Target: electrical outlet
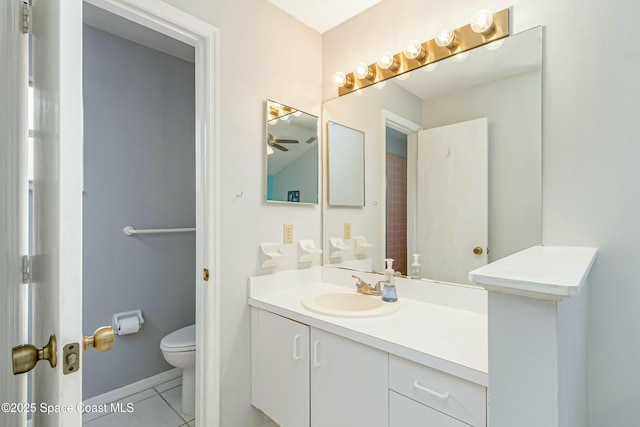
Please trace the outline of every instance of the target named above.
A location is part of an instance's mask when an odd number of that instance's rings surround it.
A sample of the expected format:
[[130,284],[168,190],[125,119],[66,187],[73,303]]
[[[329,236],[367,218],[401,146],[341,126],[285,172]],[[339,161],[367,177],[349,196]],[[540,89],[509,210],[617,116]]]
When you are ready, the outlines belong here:
[[293,243],[293,224],[284,224],[284,234],[283,241],[285,244],[289,244]]
[[351,223],[344,223],[344,239],[351,239]]

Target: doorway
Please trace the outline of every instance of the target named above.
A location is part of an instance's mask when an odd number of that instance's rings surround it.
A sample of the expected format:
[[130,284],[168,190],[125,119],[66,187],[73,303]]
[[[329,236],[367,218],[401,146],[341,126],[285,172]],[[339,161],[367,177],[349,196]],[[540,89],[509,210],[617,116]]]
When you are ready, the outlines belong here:
[[[84,413],[82,425],[125,425],[134,416],[137,423],[179,425],[193,421],[195,414],[181,407],[181,371],[166,362],[160,349],[160,343],[164,336],[195,323],[196,277],[196,223],[195,52],[193,47],[92,5],[84,4],[83,11],[83,122],[84,128],[83,233],[83,330],[87,335],[103,325],[112,325],[114,315],[140,310],[144,323],[137,319],[129,324],[129,329],[116,332],[114,348],[106,353],[86,352],[84,356],[83,401],[96,405],[122,403],[111,413]],[[122,231],[126,225],[140,231],[152,229],[155,233],[128,235]],[[182,229],[184,232],[166,233],[166,229]]]
[[[217,270],[219,255],[214,243],[219,227],[217,173],[218,169],[217,124],[217,29],[169,5],[149,4],[142,10],[135,0],[87,0],[85,7],[92,5],[108,8],[111,13],[129,19],[189,45],[195,52],[194,76],[191,93],[196,99],[192,103],[195,116],[190,125],[192,131],[191,178],[195,202],[186,204],[194,211],[190,215],[195,222],[195,250],[195,256],[186,257],[192,261],[190,285],[193,294],[191,314],[198,326],[196,333],[198,380],[196,384],[198,400],[207,401],[207,406],[197,404],[197,416],[202,424],[218,426],[219,361],[218,349],[219,333],[218,316],[219,294],[217,284],[219,277]],[[47,387],[36,386],[36,401],[58,402],[77,408],[79,400],[75,391],[80,389],[81,375],[62,376],[62,367],[48,371],[64,379],[64,388],[61,382],[49,382]],[[81,305],[59,301],[40,298],[41,305],[47,304],[35,317],[34,331],[44,331],[42,312],[56,310],[71,313]],[[73,107],[79,104],[74,99],[74,103],[56,104],[60,110],[50,109],[65,117],[65,124],[73,120],[72,130],[81,129],[83,114],[72,114]],[[65,54],[58,55],[60,63],[71,64],[65,58],[80,59],[79,43],[68,43],[70,39],[46,37],[65,45]],[[71,333],[67,324],[49,326],[67,341],[78,340],[80,325],[75,321],[76,329]],[[68,28],[80,29],[81,24],[73,14],[81,10],[78,3],[70,4],[63,15],[72,18],[66,22]],[[77,298],[81,280],[66,281],[62,295]],[[80,417],[75,411],[60,415],[64,425],[79,425]],[[78,94],[82,83],[79,79],[70,80],[65,72],[65,93],[75,90]],[[43,8],[37,13],[51,21],[58,16]],[[76,220],[66,229],[79,234],[81,222]],[[56,260],[57,265],[77,265],[80,257],[76,256],[72,262]],[[65,157],[74,145],[68,145],[59,137],[59,144],[65,147]],[[84,274],[85,284],[95,278],[95,274]],[[41,368],[35,373],[41,383],[44,376]],[[73,149],[74,159],[79,157],[81,146]],[[49,117],[45,106],[37,117]],[[59,197],[58,202],[68,208],[67,201]],[[45,34],[56,34],[57,26]],[[81,68],[68,65],[67,69],[79,70]],[[60,316],[74,320],[79,316]],[[93,330],[87,331],[85,326],[83,333],[90,335]],[[71,170],[80,170],[73,162]],[[111,324],[110,319],[105,319],[102,324]],[[152,326],[151,319],[147,318],[147,326]],[[80,187],[80,179],[75,179],[75,183]],[[55,194],[49,199],[56,203]],[[81,369],[87,368],[83,360]],[[78,197],[81,191],[73,191]],[[73,40],[79,42],[80,36]]]
[[385,131],[386,163],[386,257],[394,260],[394,270],[408,276],[407,219],[407,152],[408,148],[407,135],[386,125]]

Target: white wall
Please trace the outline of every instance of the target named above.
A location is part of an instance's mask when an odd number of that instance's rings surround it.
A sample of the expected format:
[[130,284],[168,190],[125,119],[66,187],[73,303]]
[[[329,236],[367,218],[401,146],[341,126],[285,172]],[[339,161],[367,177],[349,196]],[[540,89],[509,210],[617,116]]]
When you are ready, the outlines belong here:
[[[250,405],[250,313],[247,303],[248,276],[267,273],[259,269],[259,244],[263,242],[282,241],[283,223],[291,223],[294,227],[294,240],[313,238],[318,244],[321,240],[321,206],[268,204],[264,200],[264,139],[264,101],[268,98],[316,115],[320,113],[321,93],[321,36],[298,22],[264,0],[167,0],[173,5],[215,26],[220,29],[220,62],[221,222],[220,242],[222,261],[220,266],[221,282],[221,426],[258,426],[264,419]],[[297,268],[295,245],[281,245],[288,257],[282,269]]]
[[635,1],[618,1],[488,0],[481,3],[469,0],[455,2],[411,0],[385,0],[359,16],[323,36],[323,94],[325,99],[335,98],[336,90],[331,83],[331,75],[338,70],[350,70],[357,61],[373,62],[382,50],[400,51],[408,39],[429,40],[440,26],[458,27],[467,23],[474,12],[480,8],[499,10],[513,5],[512,29],[516,32],[544,24],[543,107],[543,243],[550,244],[597,246],[601,250],[591,273],[588,319],[589,365],[589,423],[590,427],[635,426],[640,418],[640,344],[639,333],[640,269],[636,266],[640,255],[639,235],[640,201],[635,188],[640,180],[640,129],[637,116],[640,109],[640,49],[639,3]]

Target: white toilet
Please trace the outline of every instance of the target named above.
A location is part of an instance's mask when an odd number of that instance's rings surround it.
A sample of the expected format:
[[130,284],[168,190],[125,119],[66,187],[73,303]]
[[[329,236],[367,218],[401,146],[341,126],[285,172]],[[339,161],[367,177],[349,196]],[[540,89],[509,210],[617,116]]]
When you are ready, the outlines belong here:
[[183,369],[182,384],[182,391],[181,412],[186,415],[195,416],[195,355],[196,351],[195,340],[195,331],[196,325],[191,325],[175,331],[167,335],[161,340],[160,347],[164,357],[167,362],[175,367]]

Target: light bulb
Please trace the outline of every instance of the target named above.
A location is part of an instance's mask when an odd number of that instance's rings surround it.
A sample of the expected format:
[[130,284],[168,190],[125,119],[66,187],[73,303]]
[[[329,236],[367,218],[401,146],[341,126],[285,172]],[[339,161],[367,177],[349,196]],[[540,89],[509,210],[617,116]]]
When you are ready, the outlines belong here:
[[267,145],[267,155],[270,155],[274,153],[274,152],[273,148],[269,145]]
[[273,125],[277,124],[278,120],[277,118],[273,119],[268,121],[269,125]]
[[333,80],[336,85],[336,86],[340,87],[351,88],[353,84],[353,83],[349,77],[345,75],[345,73],[338,71],[333,76]]
[[469,53],[470,52],[466,51],[457,54],[450,58],[454,61],[457,62],[463,62],[468,57]]
[[362,79],[373,80],[375,76],[375,71],[368,66],[368,65],[363,62],[358,62],[355,67],[354,74],[358,79]]
[[500,39],[485,45],[485,48],[490,51],[494,51],[500,48],[504,42],[504,39]]
[[380,56],[377,62],[378,66],[383,69],[388,69],[394,72],[398,67],[398,63],[390,51],[384,51]]
[[289,119],[289,115],[284,115],[279,118],[279,119],[283,121],[287,121]]
[[455,45],[456,39],[454,31],[446,30],[448,29],[443,29],[436,34],[435,41],[438,46],[442,47],[451,48]]
[[302,113],[301,111],[297,110],[292,114],[295,117],[300,117]]
[[438,63],[430,63],[422,68],[423,71],[426,72],[432,72],[437,67]]
[[372,86],[379,90],[384,88],[386,85],[386,81],[381,81]]
[[419,61],[421,61],[427,57],[427,51],[423,48],[421,43],[416,40],[410,40],[405,47],[404,52],[404,56],[408,59],[416,59]]
[[495,27],[493,24],[493,14],[488,10],[481,10],[475,13],[470,24],[471,28],[474,32],[482,34],[487,35],[494,31]]
[[402,81],[406,80],[411,76],[411,72],[406,72],[397,76],[396,77],[397,79]]

